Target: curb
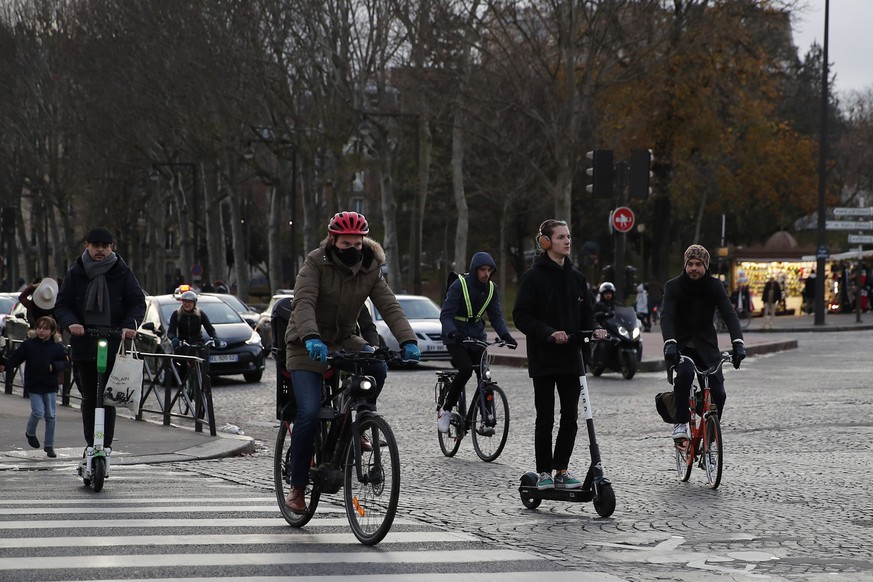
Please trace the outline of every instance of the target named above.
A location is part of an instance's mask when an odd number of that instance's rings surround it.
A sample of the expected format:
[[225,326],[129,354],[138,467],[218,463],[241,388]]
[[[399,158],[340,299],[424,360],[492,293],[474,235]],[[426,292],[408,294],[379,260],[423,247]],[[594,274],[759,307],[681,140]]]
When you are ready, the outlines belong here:
[[[798,342],[794,339],[789,340],[783,340],[747,346],[747,355],[752,356],[780,352],[798,348]],[[495,354],[492,364],[523,368],[527,367],[528,359],[524,356],[515,356]],[[648,359],[640,362],[637,369],[640,372],[657,372],[666,370],[666,363],[661,359]],[[836,329],[829,329],[827,330],[815,330],[818,331],[839,331]],[[857,330],[861,328],[848,328],[851,330]],[[872,325],[869,329],[873,329]]]

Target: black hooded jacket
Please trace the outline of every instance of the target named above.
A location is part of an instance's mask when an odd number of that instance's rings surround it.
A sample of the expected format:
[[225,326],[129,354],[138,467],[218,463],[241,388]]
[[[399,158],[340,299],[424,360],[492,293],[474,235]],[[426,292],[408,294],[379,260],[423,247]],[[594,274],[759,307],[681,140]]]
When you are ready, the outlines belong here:
[[582,273],[575,269],[569,259],[565,259],[562,267],[545,253],[534,258],[533,267],[525,272],[520,280],[513,313],[514,325],[526,335],[529,377],[570,374],[581,375],[584,369],[580,343],[556,344],[548,341],[554,331],[572,332],[592,330],[598,328],[593,316],[593,301],[586,279]]

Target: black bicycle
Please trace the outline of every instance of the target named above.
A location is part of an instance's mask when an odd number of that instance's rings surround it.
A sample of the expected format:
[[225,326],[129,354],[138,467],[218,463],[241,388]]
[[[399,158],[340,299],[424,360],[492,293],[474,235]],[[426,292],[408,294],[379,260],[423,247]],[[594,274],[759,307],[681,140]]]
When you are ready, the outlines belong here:
[[[400,459],[396,439],[388,423],[365,400],[376,388],[375,378],[362,374],[367,365],[396,359],[387,349],[374,352],[338,351],[328,357],[331,367],[324,380],[320,418],[306,492],[309,502],[304,513],[296,514],[286,507],[285,502],[291,486],[291,433],[293,422],[292,403],[287,403],[281,413],[281,420],[274,453],[274,479],[277,501],[284,518],[292,527],[302,527],[312,519],[322,494],[336,493],[343,488],[346,513],[353,533],[360,542],[366,545],[374,545],[383,539],[390,529],[398,507],[400,487]],[[285,390],[291,390],[290,374],[286,377]],[[350,369],[354,372],[342,372],[338,368]]]
[[[506,343],[500,340],[491,343],[467,337],[463,343],[479,346],[483,348],[477,372],[477,381],[476,396],[468,410],[466,398],[466,388],[461,390],[456,405],[452,408],[450,425],[448,433],[438,432],[440,448],[445,456],[452,457],[456,454],[465,435],[472,429],[473,446],[480,459],[487,462],[497,459],[503,450],[507,440],[510,422],[509,405],[505,393],[492,378],[488,348],[494,345],[502,346]],[[435,401],[438,412],[442,409],[446,396],[457,371],[438,371],[435,388]]]

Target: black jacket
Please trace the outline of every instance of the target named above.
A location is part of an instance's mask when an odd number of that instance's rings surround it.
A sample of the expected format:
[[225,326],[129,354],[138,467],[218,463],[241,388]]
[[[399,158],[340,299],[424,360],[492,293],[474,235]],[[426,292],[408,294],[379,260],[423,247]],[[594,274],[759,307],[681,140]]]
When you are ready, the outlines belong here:
[[202,337],[201,326],[205,329],[210,338],[216,338],[216,333],[215,328],[211,323],[206,314],[199,309],[195,308],[193,312],[189,314],[178,309],[171,314],[167,335],[168,339],[178,338],[191,344],[202,342]]
[[56,392],[58,388],[58,373],[64,370],[67,365],[67,355],[64,346],[53,338],[43,340],[37,337],[26,339],[6,360],[5,365],[10,368],[16,368],[26,362],[24,373],[24,385],[29,393],[40,394],[48,394]]
[[[469,317],[460,279],[457,279],[449,286],[440,314],[444,343],[459,343],[454,339],[448,337],[451,332],[459,332],[463,335],[483,341],[487,340],[484,318],[473,321],[455,319],[456,316]],[[473,315],[479,313],[488,298],[490,283],[481,283],[478,279],[477,271],[480,266],[488,265],[496,272],[496,265],[489,253],[476,252],[471,260],[469,272],[463,276],[467,285]],[[494,284],[493,295],[485,310],[485,314],[500,338],[505,340],[512,338],[503,317],[499,291]]]
[[[142,323],[145,312],[145,295],[133,272],[119,256],[117,262],[105,275],[109,292],[111,321],[111,328],[119,330],[123,328],[135,329]],[[86,293],[89,282],[80,256],[68,271],[59,290],[55,308],[55,316],[61,329],[68,330],[71,325],[78,324],[84,325],[84,316]],[[97,338],[92,336],[71,336],[72,357],[73,361],[96,360]],[[109,338],[109,352],[114,355],[118,350],[120,338]]]
[[526,335],[529,377],[549,375],[581,375],[584,371],[581,347],[579,343],[556,344],[548,341],[552,333],[559,331],[571,332],[592,330],[598,328],[593,316],[593,300],[585,277],[566,258],[563,268],[545,254],[535,257],[532,268],[523,274],[519,283],[513,314],[515,326]]
[[698,363],[709,367],[719,360],[721,351],[719,347],[717,334],[713,322],[714,312],[718,309],[729,330],[732,341],[743,339],[742,330],[736,312],[732,306],[722,283],[708,274],[698,281],[692,281],[685,272],[666,283],[661,313],[661,328],[664,341],[675,340],[681,352],[692,346],[699,357]]

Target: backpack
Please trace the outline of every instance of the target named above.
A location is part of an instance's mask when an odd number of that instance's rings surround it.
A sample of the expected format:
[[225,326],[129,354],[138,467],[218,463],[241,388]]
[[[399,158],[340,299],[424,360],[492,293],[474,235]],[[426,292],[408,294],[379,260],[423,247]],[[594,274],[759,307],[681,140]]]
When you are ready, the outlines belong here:
[[675,424],[676,409],[674,392],[673,391],[657,393],[655,398],[656,410],[665,423]]
[[282,421],[293,421],[296,416],[296,406],[290,372],[286,368],[285,333],[290,319],[293,297],[279,299],[275,305],[271,314],[271,329],[273,342],[272,353],[277,369],[276,404],[276,419]]

